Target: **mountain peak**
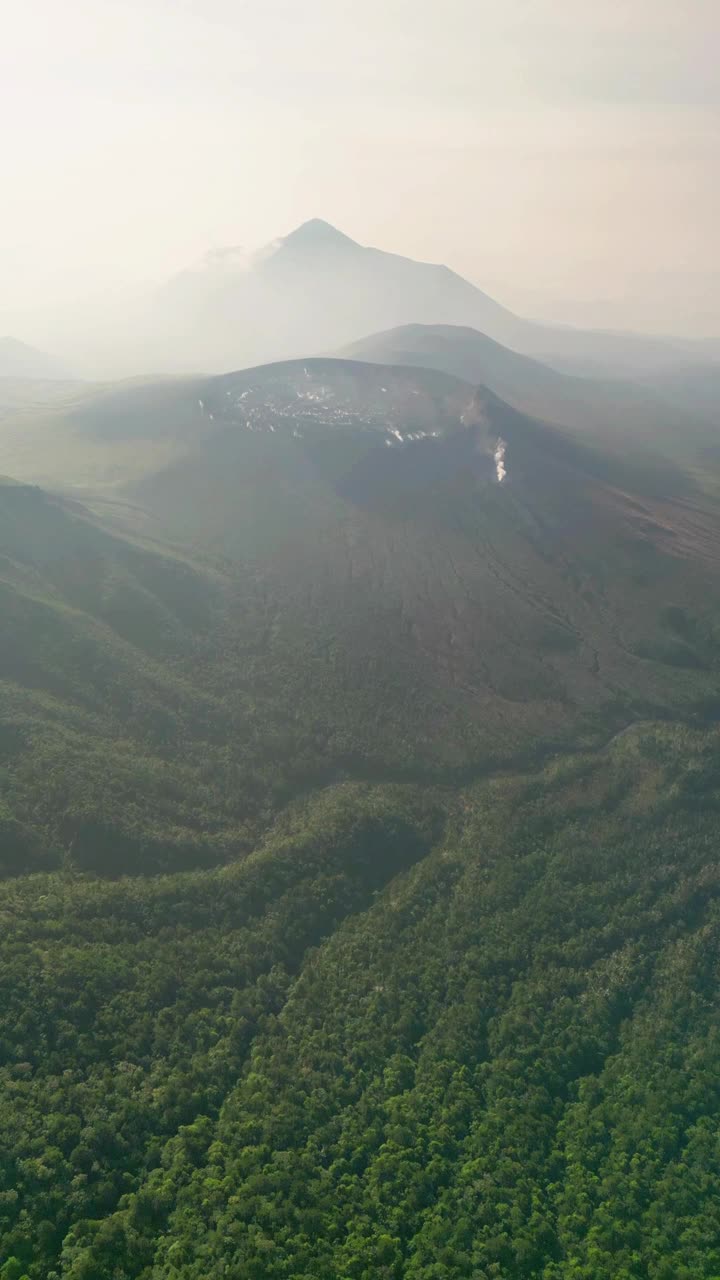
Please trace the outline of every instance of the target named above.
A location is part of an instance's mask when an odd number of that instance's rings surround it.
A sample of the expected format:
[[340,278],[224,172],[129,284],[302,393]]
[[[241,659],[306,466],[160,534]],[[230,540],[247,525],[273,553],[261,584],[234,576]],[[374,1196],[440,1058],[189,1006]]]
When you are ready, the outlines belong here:
[[282,240],[284,246],[302,247],[357,246],[354,241],[325,220],[318,218],[313,218],[303,223]]

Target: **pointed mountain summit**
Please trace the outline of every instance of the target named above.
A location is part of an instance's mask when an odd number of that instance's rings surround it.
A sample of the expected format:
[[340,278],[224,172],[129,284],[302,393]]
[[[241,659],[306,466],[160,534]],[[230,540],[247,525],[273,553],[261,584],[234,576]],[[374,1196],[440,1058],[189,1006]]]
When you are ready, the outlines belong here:
[[360,249],[360,245],[327,221],[319,218],[313,218],[301,224],[279,242],[282,247],[321,249],[336,247],[352,249]]

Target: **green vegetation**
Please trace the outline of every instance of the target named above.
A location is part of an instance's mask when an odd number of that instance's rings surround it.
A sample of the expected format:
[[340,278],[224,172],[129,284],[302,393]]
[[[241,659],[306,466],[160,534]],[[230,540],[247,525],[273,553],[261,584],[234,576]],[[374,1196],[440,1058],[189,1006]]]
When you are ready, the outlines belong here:
[[[0,486],[0,1280],[661,1280],[716,1280],[720,1273],[720,1080],[717,829],[720,805],[718,510],[670,467],[667,494],[613,483],[616,464],[450,378],[322,360],[197,383],[126,389],[120,402],[74,408],[74,431],[95,440],[106,461],[135,441],[142,480],[123,499],[93,498],[91,508],[20,483]],[[147,439],[169,443],[173,464],[147,475]],[[505,440],[508,482],[496,483],[493,449]]]
[[76,1280],[242,1277],[453,1277],[710,1278],[718,1274],[718,938],[717,814],[720,807],[719,735],[649,726],[624,735],[606,753],[559,757],[540,774],[501,776],[458,793],[364,786],[332,788],[289,814],[246,861],[222,870],[109,883],[65,873],[23,878],[5,886],[2,921],[0,1211],[3,1275]]

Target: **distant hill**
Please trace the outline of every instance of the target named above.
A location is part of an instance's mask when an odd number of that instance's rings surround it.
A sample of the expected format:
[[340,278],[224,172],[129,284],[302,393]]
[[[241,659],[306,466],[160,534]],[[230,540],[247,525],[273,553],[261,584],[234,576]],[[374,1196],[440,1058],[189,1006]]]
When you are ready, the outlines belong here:
[[647,374],[637,379],[582,377],[562,373],[541,362],[518,354],[474,329],[459,326],[409,325],[362,338],[338,352],[341,357],[436,369],[488,387],[517,408],[566,428],[575,435],[592,439],[601,448],[641,456],[650,467],[653,454],[661,453],[699,468],[708,449],[717,444],[720,401],[720,365],[695,365]]
[[425,263],[360,245],[324,221],[315,218],[253,256],[232,250],[214,252],[193,269],[179,274],[159,292],[151,328],[154,346],[173,367],[219,369],[333,350],[372,332],[412,323],[470,326],[513,349],[573,372],[601,375],[658,368],[672,362],[693,361],[691,345],[626,334],[604,333],[541,324],[522,319],[445,266]]
[[512,350],[475,328],[452,325],[409,324],[361,338],[339,351],[340,358],[359,359],[377,363],[435,368],[469,382],[481,382],[492,387],[498,394],[510,399],[529,394],[540,396],[544,391],[556,398],[578,382],[537,361]]
[[43,352],[23,342],[8,336],[0,336],[0,378],[51,380],[62,380],[69,376],[59,363]]

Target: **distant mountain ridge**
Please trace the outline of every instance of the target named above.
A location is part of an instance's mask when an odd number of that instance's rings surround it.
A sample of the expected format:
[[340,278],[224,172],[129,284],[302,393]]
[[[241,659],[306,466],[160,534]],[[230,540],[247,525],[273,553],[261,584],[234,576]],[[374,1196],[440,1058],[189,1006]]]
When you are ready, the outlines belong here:
[[180,273],[161,288],[156,298],[156,325],[162,330],[169,359],[174,355],[187,367],[215,371],[334,350],[370,333],[412,323],[471,327],[518,352],[544,360],[561,370],[602,375],[652,370],[675,363],[707,359],[707,349],[684,342],[542,324],[521,318],[445,265],[421,262],[360,244],[322,219],[312,219],[254,254],[245,255],[236,249],[215,251],[193,270]]

